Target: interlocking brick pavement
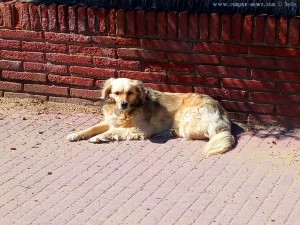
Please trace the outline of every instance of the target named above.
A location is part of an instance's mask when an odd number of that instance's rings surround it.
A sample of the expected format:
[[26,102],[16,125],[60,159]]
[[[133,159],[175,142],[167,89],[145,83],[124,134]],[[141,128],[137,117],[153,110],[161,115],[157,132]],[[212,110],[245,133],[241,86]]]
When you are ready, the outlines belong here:
[[70,143],[64,138],[68,133],[84,128],[96,123],[102,116],[88,113],[42,113],[19,108],[0,116],[0,225],[16,224],[20,225],[35,224],[75,225],[120,224],[198,224],[202,225],[209,224],[221,225],[230,224],[277,224],[298,225],[300,220],[300,137],[298,133],[266,130],[247,132],[238,132],[236,148],[226,154],[206,158],[201,153],[207,141],[189,141],[159,137],[143,141],[126,141],[101,144],[92,144],[87,141]]

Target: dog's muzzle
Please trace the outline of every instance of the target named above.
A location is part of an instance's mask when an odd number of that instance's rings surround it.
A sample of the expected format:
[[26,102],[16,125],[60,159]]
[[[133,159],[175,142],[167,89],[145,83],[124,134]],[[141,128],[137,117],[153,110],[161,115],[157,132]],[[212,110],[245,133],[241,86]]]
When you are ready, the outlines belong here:
[[127,109],[128,105],[128,102],[121,102],[120,107],[121,105],[121,109],[124,109],[122,110]]

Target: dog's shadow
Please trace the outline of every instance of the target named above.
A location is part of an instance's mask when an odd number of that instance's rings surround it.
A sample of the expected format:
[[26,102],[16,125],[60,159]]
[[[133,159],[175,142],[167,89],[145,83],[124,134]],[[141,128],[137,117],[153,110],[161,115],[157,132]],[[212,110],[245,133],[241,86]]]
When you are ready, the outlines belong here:
[[[156,135],[150,138],[150,141],[154,143],[163,144],[169,141],[170,140],[180,138],[176,135],[175,135],[173,131],[169,130],[170,131],[163,132],[162,134]],[[235,138],[235,143],[233,147],[234,149],[238,142],[239,138],[241,135],[241,134],[245,132],[245,129],[237,124],[236,123],[232,123],[232,130],[231,128],[232,134]]]
[[242,134],[243,133],[245,132],[245,129],[239,125],[235,123],[232,123],[231,132],[232,130],[232,135],[234,136],[235,140],[235,142],[232,148],[234,149],[237,145]]
[[160,134],[152,136],[150,139],[151,142],[159,144],[163,144],[169,141],[170,140],[180,138],[173,132],[175,131],[169,130],[166,131]]

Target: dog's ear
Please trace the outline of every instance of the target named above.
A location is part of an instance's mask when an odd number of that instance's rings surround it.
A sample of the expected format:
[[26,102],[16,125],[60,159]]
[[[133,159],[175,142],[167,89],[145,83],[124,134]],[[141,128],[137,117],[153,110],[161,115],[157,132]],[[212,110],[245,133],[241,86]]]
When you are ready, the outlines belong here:
[[103,99],[107,99],[111,93],[112,82],[116,79],[115,78],[111,78],[107,80],[106,80],[103,86],[102,90],[102,94],[101,98]]
[[140,81],[135,80],[134,82],[136,83],[134,84],[137,90],[138,96],[138,100],[143,101],[141,102],[145,102],[147,97],[147,95],[145,87],[144,87],[142,82]]
[[138,91],[139,93],[140,100],[143,102],[146,102],[147,97],[147,93],[145,87],[141,86],[143,87],[140,87]]

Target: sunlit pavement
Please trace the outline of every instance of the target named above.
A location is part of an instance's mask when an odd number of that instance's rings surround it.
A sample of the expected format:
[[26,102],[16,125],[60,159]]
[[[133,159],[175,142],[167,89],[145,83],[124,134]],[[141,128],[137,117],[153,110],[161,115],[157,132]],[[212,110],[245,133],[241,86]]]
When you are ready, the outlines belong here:
[[294,133],[261,131],[257,132],[238,132],[236,148],[223,155],[205,158],[201,153],[207,141],[187,141],[180,139],[155,138],[151,140],[117,142],[102,144],[94,144],[84,141],[70,143],[64,137],[69,133],[93,125],[99,120],[95,115],[79,113],[67,114],[44,114],[18,110],[0,119],[0,225],[18,224],[22,225],[29,224],[113,224],[146,224],[234,224],[238,225],[249,224],[300,224],[300,136]]

